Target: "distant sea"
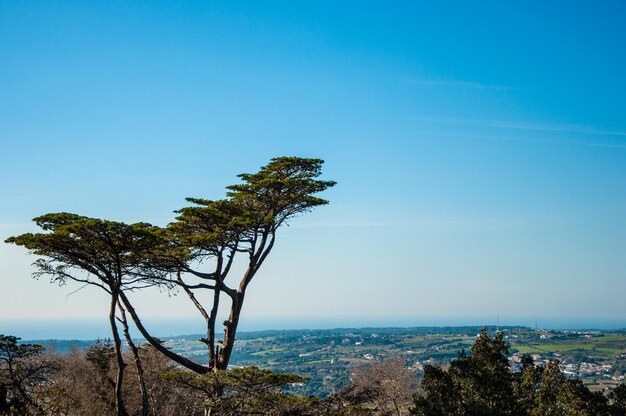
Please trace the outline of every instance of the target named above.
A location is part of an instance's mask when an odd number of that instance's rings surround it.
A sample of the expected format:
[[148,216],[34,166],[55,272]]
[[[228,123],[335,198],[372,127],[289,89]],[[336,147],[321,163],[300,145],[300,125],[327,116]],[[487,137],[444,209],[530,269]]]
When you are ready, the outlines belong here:
[[[626,319],[554,318],[483,318],[389,318],[381,317],[359,318],[350,317],[344,318],[324,318],[312,319],[307,317],[285,319],[273,318],[244,317],[240,324],[240,331],[304,329],[360,328],[369,327],[404,327],[449,326],[518,325],[543,329],[601,329],[606,330],[626,328]],[[101,318],[71,319],[47,319],[43,320],[27,319],[0,319],[0,334],[17,336],[25,340],[61,339],[92,340],[100,338],[111,338],[107,317]],[[192,318],[146,317],[144,323],[151,333],[162,338],[172,336],[204,333],[205,328],[201,319]],[[139,337],[138,332],[134,330],[133,337]]]

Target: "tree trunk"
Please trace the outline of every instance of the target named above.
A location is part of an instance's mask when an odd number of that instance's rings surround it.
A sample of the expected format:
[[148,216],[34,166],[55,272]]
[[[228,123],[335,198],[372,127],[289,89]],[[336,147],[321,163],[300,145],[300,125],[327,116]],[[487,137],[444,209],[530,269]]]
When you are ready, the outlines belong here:
[[117,372],[117,377],[115,383],[115,388],[116,408],[118,416],[128,416],[128,413],[125,408],[123,400],[122,389],[124,370],[126,365],[123,360],[121,346],[121,342],[116,323],[116,309],[118,301],[118,293],[114,290],[112,290],[111,301],[109,316],[109,320],[113,336],[117,362],[118,371]]
[[144,374],[139,354],[139,350],[135,344],[131,339],[125,311],[121,304],[119,307],[121,317],[121,321],[123,325],[123,332],[126,340],[132,353],[134,361],[142,399],[142,416],[149,416],[150,412],[150,409]]
[[168,358],[185,367],[190,370],[200,374],[206,374],[211,370],[207,367],[203,366],[175,353],[163,346],[159,340],[150,335],[143,325],[139,317],[124,292],[120,292],[120,298],[126,309],[130,314],[137,328],[144,338],[156,349]]
[[215,332],[215,324],[218,311],[219,307],[220,295],[221,291],[216,288],[214,292],[213,305],[210,314],[209,320],[207,324],[208,328],[207,329],[208,344],[209,356],[209,368],[215,368],[216,364]]
[[9,405],[7,402],[7,397],[8,393],[5,385],[4,384],[0,384],[0,412],[8,412],[9,410]]
[[244,298],[244,292],[238,292],[233,298],[230,312],[228,320],[224,322],[224,337],[222,346],[218,354],[214,370],[227,370],[228,365],[233,349],[236,337],[236,333]]

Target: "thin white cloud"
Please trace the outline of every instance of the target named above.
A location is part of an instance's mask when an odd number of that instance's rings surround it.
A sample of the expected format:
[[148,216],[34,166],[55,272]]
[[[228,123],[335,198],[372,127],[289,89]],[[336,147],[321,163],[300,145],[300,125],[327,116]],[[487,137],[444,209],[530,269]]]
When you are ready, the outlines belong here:
[[601,143],[591,143],[587,142],[589,143],[585,143],[585,145],[595,147],[606,147],[611,148],[626,149],[626,144],[621,144]]
[[412,85],[424,87],[441,88],[454,88],[459,89],[482,90],[505,91],[510,89],[510,87],[498,85],[480,83],[471,81],[447,79],[427,79],[405,78],[406,82]]
[[569,139],[549,137],[526,137],[499,135],[495,136],[480,134],[471,134],[435,131],[418,130],[420,131],[413,131],[413,133],[428,137],[436,137],[434,136],[465,139],[471,139],[497,141],[517,142],[538,143],[569,144],[576,144],[586,146],[622,149],[626,149],[626,143],[622,144],[618,143],[609,143],[585,141],[578,140],[576,141]]
[[400,221],[396,222],[388,221],[366,221],[352,222],[348,221],[326,222],[315,222],[304,224],[294,224],[289,227],[300,229],[301,228],[417,228],[440,229],[444,230],[449,229],[459,229],[493,227],[500,228],[506,228],[524,226],[528,224],[529,219],[524,217],[510,217],[494,218],[493,216],[451,215],[425,215],[421,214],[418,220],[412,221]]
[[496,141],[519,142],[530,142],[553,143],[564,143],[564,141],[552,138],[532,138],[522,137],[506,136],[502,135],[492,136],[484,134],[471,134],[465,133],[445,132],[437,131],[420,130],[412,132],[418,134],[422,136],[431,137],[437,136],[442,137],[447,137],[463,139],[472,139]]
[[437,117],[421,116],[414,116],[413,119],[432,123],[445,124],[480,126],[513,130],[538,131],[547,132],[565,132],[599,136],[605,136],[626,137],[626,131],[616,131],[604,130],[582,125],[570,124],[560,124],[540,123],[522,122],[502,120],[469,119],[459,118]]
[[402,227],[413,226],[416,224],[406,223],[396,223],[374,222],[352,222],[354,223],[346,222],[338,222],[336,223],[320,223],[298,224],[290,225],[290,227],[295,228],[366,228],[389,227]]

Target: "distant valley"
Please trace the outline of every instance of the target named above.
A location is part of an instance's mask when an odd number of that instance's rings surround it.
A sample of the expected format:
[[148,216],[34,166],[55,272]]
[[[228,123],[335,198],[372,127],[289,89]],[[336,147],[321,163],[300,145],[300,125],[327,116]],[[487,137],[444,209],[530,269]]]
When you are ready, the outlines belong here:
[[[419,378],[424,366],[430,364],[445,364],[458,356],[459,351],[470,349],[482,327],[476,326],[452,327],[378,328],[303,330],[277,330],[241,332],[238,337],[231,365],[236,366],[256,366],[279,372],[293,373],[309,377],[308,382],[294,387],[296,394],[327,396],[348,385],[353,368],[390,358],[401,357]],[[613,386],[623,381],[626,373],[626,330],[597,331],[543,330],[512,326],[508,327],[489,327],[489,332],[502,331],[511,346],[509,361],[514,370],[519,364],[522,354],[530,354],[537,363],[559,360],[563,371],[568,377],[579,378],[592,389],[600,389]],[[170,349],[190,357],[199,362],[207,362],[205,345],[198,340],[204,336],[196,334],[164,338],[163,340]],[[51,351],[64,354],[74,349],[88,349],[95,341],[49,340],[30,341],[41,344]]]

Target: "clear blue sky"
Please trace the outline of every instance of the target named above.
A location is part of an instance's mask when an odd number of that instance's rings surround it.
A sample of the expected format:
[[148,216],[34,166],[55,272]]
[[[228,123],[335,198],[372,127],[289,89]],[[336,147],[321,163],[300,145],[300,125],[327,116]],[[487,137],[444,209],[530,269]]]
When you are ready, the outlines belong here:
[[[502,323],[571,322],[626,324],[626,5],[622,2],[365,2],[101,2],[24,2],[0,1],[0,238],[32,230],[31,218],[44,213],[62,211],[126,221],[148,221],[165,226],[187,196],[219,198],[238,173],[254,171],[274,156],[291,155],[325,158],[325,177],[339,182],[326,196],[332,204],[294,221],[283,232],[269,263],[250,289],[244,318],[259,327],[291,325],[494,323],[498,315]],[[68,296],[77,286],[56,287],[30,278],[32,258],[19,248],[0,243],[0,314],[5,320],[105,318],[106,296],[90,288]],[[150,293],[137,300],[146,316],[194,316],[183,298]]]

